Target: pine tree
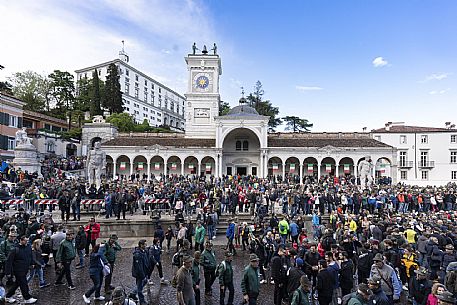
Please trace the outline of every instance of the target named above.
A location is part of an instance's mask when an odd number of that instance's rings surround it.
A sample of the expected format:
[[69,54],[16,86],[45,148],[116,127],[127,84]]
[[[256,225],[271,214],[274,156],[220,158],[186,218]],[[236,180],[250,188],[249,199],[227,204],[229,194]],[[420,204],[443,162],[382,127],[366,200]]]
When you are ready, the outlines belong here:
[[92,102],[90,105],[90,112],[91,116],[100,115],[102,114],[101,105],[101,104],[100,83],[97,69],[95,69],[93,73],[92,84],[91,96]]
[[104,108],[106,108],[112,113],[120,113],[124,112],[122,97],[122,93],[120,87],[118,69],[116,65],[112,63],[108,68],[108,75],[106,79],[105,88]]

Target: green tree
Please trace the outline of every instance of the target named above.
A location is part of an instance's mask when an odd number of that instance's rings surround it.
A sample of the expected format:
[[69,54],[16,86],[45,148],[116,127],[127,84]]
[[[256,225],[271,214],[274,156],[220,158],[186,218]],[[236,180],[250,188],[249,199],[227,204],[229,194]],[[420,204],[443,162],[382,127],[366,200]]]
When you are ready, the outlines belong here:
[[278,117],[279,113],[279,108],[273,106],[269,100],[263,100],[264,91],[261,82],[257,81],[254,87],[254,92],[249,94],[247,98],[248,102],[248,105],[256,109],[259,114],[270,117],[268,124],[269,131],[274,132],[278,126],[282,123],[281,119]]
[[100,91],[100,82],[97,69],[95,69],[93,73],[91,91],[91,95],[90,112],[91,116],[100,115],[102,114],[101,105],[101,101],[102,99]]
[[309,123],[307,119],[302,119],[296,116],[287,116],[282,119],[286,122],[286,130],[291,130],[295,133],[296,132],[309,132],[313,125],[312,123]]
[[0,84],[0,93],[4,93],[10,95],[14,95],[13,90],[13,86],[7,81],[1,81]]
[[135,127],[135,124],[132,116],[131,116],[127,113],[112,113],[106,120],[107,122],[112,124],[116,126],[120,132],[127,132],[134,131]]
[[26,103],[23,109],[40,112],[50,111],[51,94],[50,81],[47,76],[41,75],[33,71],[27,70],[29,71],[15,73],[7,79],[12,83],[12,91],[14,96]]
[[121,113],[124,111],[122,97],[122,93],[120,89],[119,76],[118,72],[118,68],[113,63],[108,66],[108,73],[105,84],[105,93],[103,107],[108,109],[111,114],[116,113]]
[[228,102],[220,101],[219,110],[219,116],[227,115],[230,110],[230,106]]
[[77,95],[76,97],[77,101],[75,106],[79,109],[76,109],[83,112],[88,111],[89,111],[91,106],[91,98],[92,82],[90,79],[84,78],[80,78],[82,79],[77,80]]
[[[55,106],[50,113],[53,113],[55,117],[65,118],[65,114],[69,118],[69,122],[71,122],[71,116],[73,110],[81,108],[79,105],[75,105],[75,86],[74,79],[73,75],[66,71],[54,70],[54,72],[49,75],[49,77],[51,84],[51,93]],[[69,129],[71,127],[69,123]]]

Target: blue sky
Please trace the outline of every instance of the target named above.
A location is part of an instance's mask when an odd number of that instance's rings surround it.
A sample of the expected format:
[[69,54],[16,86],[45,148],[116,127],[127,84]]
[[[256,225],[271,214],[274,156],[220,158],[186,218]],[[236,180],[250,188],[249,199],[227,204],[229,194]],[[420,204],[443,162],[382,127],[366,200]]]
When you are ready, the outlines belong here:
[[12,1],[0,0],[0,28],[4,29],[0,60],[6,69],[0,72],[0,80],[12,73],[29,69],[42,73],[50,73],[54,68],[71,71],[115,58],[124,39],[133,66],[149,74],[180,93],[185,93],[187,72],[183,58],[189,51],[194,40],[199,47],[216,42],[222,59],[221,98],[233,106],[237,104],[242,86],[250,93],[257,79],[263,83],[266,98],[280,108],[281,116],[297,115],[315,124],[313,131],[361,131],[364,126],[370,129],[381,127],[388,121],[402,121],[410,125],[443,127],[446,121],[457,123],[456,75],[457,69],[457,2],[441,0],[391,1],[327,1],[323,0],[307,1],[172,0],[164,1]]

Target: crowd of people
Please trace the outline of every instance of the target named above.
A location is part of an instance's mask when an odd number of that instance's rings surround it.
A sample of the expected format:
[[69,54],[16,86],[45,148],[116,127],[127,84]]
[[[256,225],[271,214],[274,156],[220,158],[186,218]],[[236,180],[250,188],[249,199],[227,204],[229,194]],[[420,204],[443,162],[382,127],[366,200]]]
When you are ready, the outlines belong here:
[[[167,284],[162,268],[161,257],[163,249],[174,253],[172,262],[179,270],[170,276],[172,286],[176,287],[178,304],[200,304],[200,281],[204,282],[204,294],[211,297],[213,284],[218,280],[221,304],[233,304],[235,288],[231,264],[241,250],[249,256],[249,263],[243,272],[240,287],[245,304],[255,304],[263,285],[274,285],[274,304],[352,304],[454,304],[457,291],[457,257],[454,249],[457,237],[455,184],[423,187],[400,184],[378,184],[364,190],[357,186],[355,177],[307,177],[302,181],[294,177],[273,176],[263,179],[252,176],[225,176],[221,178],[190,176],[159,176],[149,180],[106,182],[98,189],[80,180],[57,180],[56,184],[44,179],[35,179],[6,190],[12,197],[29,199],[44,198],[57,198],[63,224],[70,226],[70,209],[73,209],[73,220],[79,219],[78,204],[84,198],[103,199],[104,217],[124,218],[130,214],[146,212],[159,208],[148,204],[148,199],[166,199],[160,209],[174,216],[177,224],[164,229],[159,225],[155,231],[151,246],[146,239],[140,240],[133,254],[132,273],[137,288],[134,294],[141,305],[146,301],[142,292],[156,266],[162,284]],[[116,236],[101,244],[97,244],[97,229],[92,226],[89,234],[85,227],[77,230],[76,237],[70,228],[64,235],[62,227],[47,235],[44,208],[31,204],[22,213],[34,213],[43,221],[38,224],[37,232],[28,230],[29,225],[16,225],[20,229],[16,236],[12,233],[11,237],[19,246],[14,246],[11,242],[4,252],[5,275],[16,254],[12,249],[23,247],[33,252],[39,245],[33,243],[58,234],[62,240],[50,250],[55,251],[55,264],[61,271],[56,285],[65,277],[70,290],[72,286],[70,262],[78,255],[79,266],[83,266],[82,253],[90,255],[90,274],[95,286],[82,297],[86,303],[93,293],[101,301],[100,288],[105,278],[105,291],[115,287],[106,286],[115,266],[106,254],[106,244],[116,242]],[[33,301],[25,288],[28,279],[32,280],[37,275],[44,289],[47,284],[39,269],[35,270],[39,256],[35,255],[33,273],[17,276],[6,295],[10,300],[15,288],[20,287],[24,298]],[[224,260],[216,261],[212,242],[216,237],[216,228],[221,216],[231,217],[225,233],[226,240]],[[249,222],[239,222],[237,217],[241,212],[253,216]],[[20,223],[35,223],[33,216],[26,220],[20,214],[14,221]],[[11,235],[5,224],[3,228],[6,246]],[[105,265],[112,271],[104,277]],[[80,246],[84,235],[84,247]]]

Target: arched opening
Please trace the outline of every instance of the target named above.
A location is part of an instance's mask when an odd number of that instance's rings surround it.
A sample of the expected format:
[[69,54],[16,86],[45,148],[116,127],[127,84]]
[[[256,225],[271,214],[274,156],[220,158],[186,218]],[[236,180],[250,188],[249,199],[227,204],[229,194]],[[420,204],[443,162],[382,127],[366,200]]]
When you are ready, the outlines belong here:
[[184,161],[184,173],[188,174],[192,174],[192,175],[197,173],[198,161],[194,156],[188,156],[190,157],[186,157]]
[[282,172],[283,167],[282,160],[278,157],[273,157],[268,160],[268,167],[267,165],[268,171],[268,175],[282,175],[283,170]]
[[203,158],[201,162],[201,175],[214,175],[215,173],[215,161],[213,157],[207,156]]
[[312,157],[306,157],[304,161],[304,168],[303,173],[304,171],[304,176],[313,177],[317,176],[318,170],[318,162],[316,158]]
[[300,161],[295,157],[289,157],[285,162],[285,170],[286,174],[288,177],[292,177],[299,176],[300,174]]
[[141,180],[143,179],[143,175],[145,175],[144,179],[145,178],[147,178],[147,158],[141,155],[140,156],[136,156],[133,161],[133,165],[135,178],[137,180]]
[[327,157],[323,159],[321,163],[321,176],[334,176],[335,174],[335,169],[336,161],[331,157]]
[[387,157],[382,157],[378,159],[374,165],[375,169],[375,177],[376,181],[380,184],[388,185],[392,183],[391,162]]
[[118,157],[116,161],[117,171],[121,180],[126,176],[129,177],[130,173],[130,168],[131,166],[129,157],[126,156],[126,155],[122,155]]
[[256,134],[251,130],[247,128],[236,128],[228,133],[224,138],[222,146],[223,151],[222,168],[222,173],[228,175],[259,175],[260,157],[260,141]]
[[176,156],[172,156],[168,158],[167,163],[167,173],[171,175],[175,174],[176,175],[182,174],[181,173],[181,169],[182,163],[180,158]]
[[106,174],[107,178],[114,178],[113,175],[114,166],[114,162],[113,158],[110,155],[106,155]]
[[164,171],[164,165],[165,167],[164,159],[160,156],[153,156],[150,161],[152,162],[150,162],[151,170],[150,168],[151,174],[151,176],[156,176],[162,174]]
[[100,142],[103,140],[99,137],[94,137],[91,141],[91,148],[94,148],[96,142]]
[[66,155],[67,157],[76,156],[77,152],[77,147],[74,143],[70,143],[66,145]]
[[353,159],[348,157],[345,157],[341,159],[339,163],[338,172],[339,176],[345,177],[349,177],[353,175],[354,175],[354,163]]

